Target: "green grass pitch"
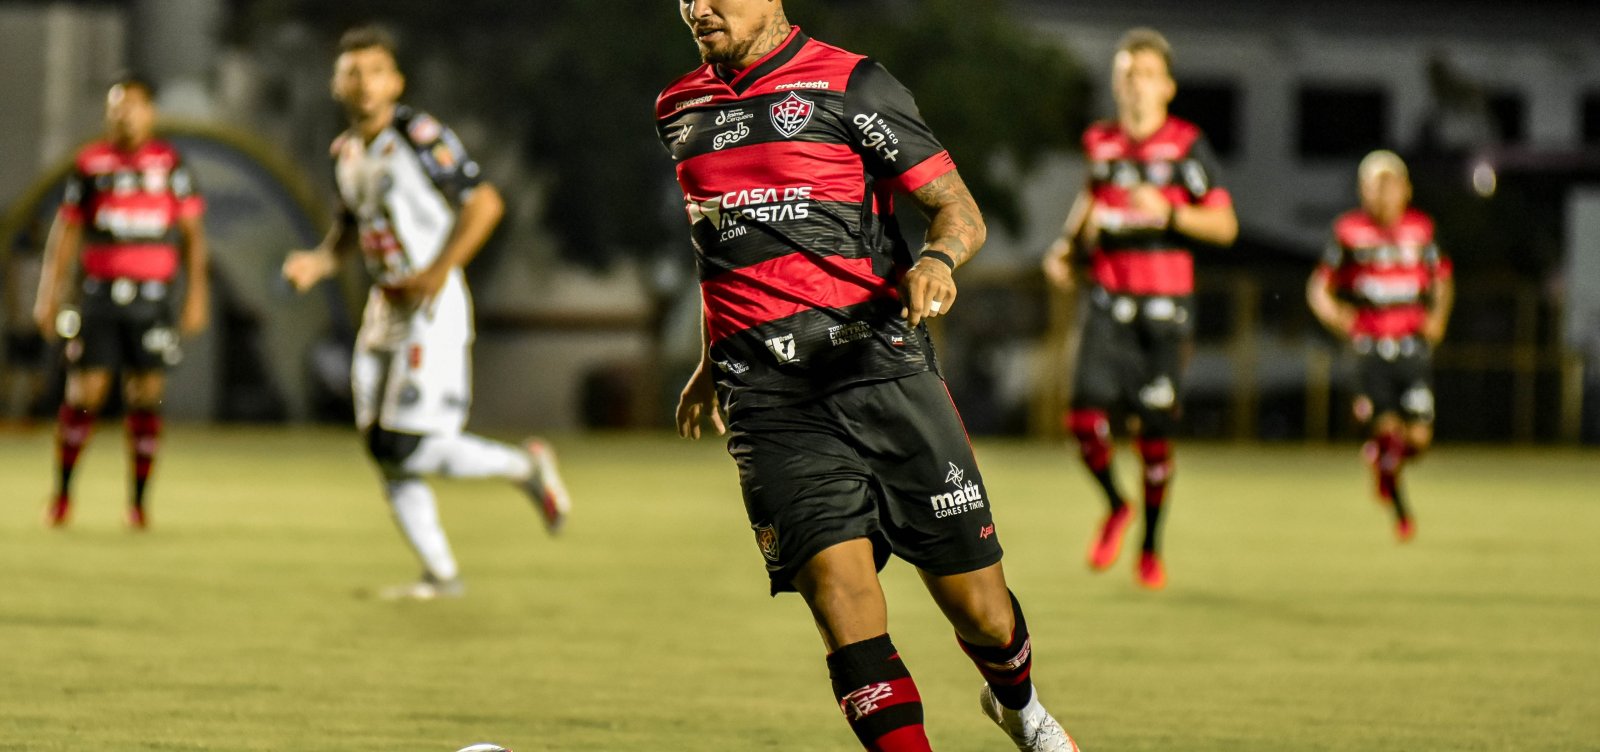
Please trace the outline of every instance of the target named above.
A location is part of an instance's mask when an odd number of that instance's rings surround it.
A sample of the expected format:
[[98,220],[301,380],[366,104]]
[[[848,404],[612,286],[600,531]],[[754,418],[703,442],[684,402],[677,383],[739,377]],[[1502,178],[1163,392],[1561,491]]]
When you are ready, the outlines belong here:
[[[574,436],[556,441],[576,506],[567,534],[552,541],[516,491],[493,483],[439,483],[441,508],[470,589],[461,601],[397,604],[356,598],[356,591],[416,576],[351,431],[174,428],[156,470],[151,531],[133,535],[120,524],[126,471],[120,429],[102,425],[80,469],[77,515],[67,531],[44,530],[40,515],[51,475],[48,433],[0,435],[0,750],[449,751],[482,740],[519,750],[855,750],[830,694],[819,640],[798,597],[767,598],[760,557],[741,507],[733,466],[716,440],[693,444],[660,435]],[[1600,750],[1600,454],[1567,449],[1443,448],[1407,476],[1420,527],[1414,543],[1397,545],[1352,445],[1328,448],[1180,445],[1167,534],[1170,588],[1154,595],[1135,588],[1128,551],[1112,572],[1090,575],[1081,558],[1101,507],[1091,482],[1063,446],[983,441],[978,447],[1014,587],[1030,616],[1041,696],[1088,751]],[[930,738],[939,751],[1008,750],[1008,743],[975,708],[979,680],[906,564],[886,569],[892,632],[925,697]],[[1119,467],[1129,482],[1136,468],[1126,452]]]

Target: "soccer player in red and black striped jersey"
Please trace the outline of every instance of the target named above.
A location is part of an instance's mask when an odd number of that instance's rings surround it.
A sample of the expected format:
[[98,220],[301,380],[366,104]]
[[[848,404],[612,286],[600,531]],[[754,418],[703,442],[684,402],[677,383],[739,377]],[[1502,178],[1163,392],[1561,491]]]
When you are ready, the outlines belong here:
[[1073,258],[1087,252],[1093,285],[1076,363],[1076,378],[1067,424],[1079,443],[1082,458],[1106,494],[1110,509],[1091,546],[1088,565],[1099,572],[1114,564],[1132,514],[1113,480],[1111,416],[1125,410],[1138,418],[1137,448],[1143,463],[1145,529],[1136,573],[1139,584],[1151,589],[1165,587],[1166,575],[1159,547],[1159,525],[1174,467],[1170,438],[1180,411],[1181,377],[1192,344],[1194,269],[1191,247],[1195,241],[1222,246],[1231,245],[1239,230],[1229,193],[1219,185],[1217,164],[1199,128],[1167,113],[1177,87],[1171,73],[1171,48],[1161,34],[1141,27],[1127,32],[1114,55],[1112,88],[1117,106],[1117,120],[1092,124],[1083,137],[1090,174],[1044,264],[1047,275],[1061,289],[1073,288]]
[[[989,499],[959,417],[938,374],[924,320],[949,312],[958,292],[951,272],[974,255],[986,238],[983,219],[949,156],[923,121],[909,92],[873,60],[811,39],[787,21],[781,0],[679,0],[705,63],[663,90],[657,102],[657,131],[676,163],[700,274],[704,325],[703,358],[684,390],[676,413],[681,434],[698,439],[704,419],[730,432],[729,449],[738,466],[747,512],[774,593],[797,590],[809,605],[826,647],[835,698],[864,748],[892,752],[928,750],[919,691],[887,632],[886,602],[876,574],[891,553],[915,565],[982,676],[981,707],[1022,750],[1075,750],[1076,746],[1040,703],[1031,683],[1031,642],[1020,606],[1007,589]],[[892,209],[899,192],[930,217],[930,230],[915,256],[898,231]]]
[[[86,146],[78,153],[49,242],[33,318],[45,337],[66,337],[67,388],[58,423],[58,489],[48,511],[48,521],[57,527],[66,523],[70,506],[70,484],[75,464],[106,398],[114,371],[123,371],[133,480],[128,520],[136,530],[146,526],[145,492],[158,445],[166,368],[177,362],[179,337],[199,334],[208,319],[207,246],[202,222],[203,204],[191,174],[172,145],[153,136],[156,111],[151,84],[130,76],[110,87],[106,102],[107,137]],[[58,317],[81,250],[83,274],[79,317]],[[181,312],[174,323],[175,280],[181,268],[186,281]]]
[[1358,357],[1360,388],[1354,405],[1357,418],[1367,425],[1371,438],[1362,450],[1374,471],[1379,499],[1394,510],[1398,538],[1403,542],[1413,538],[1416,526],[1400,490],[1399,476],[1403,462],[1425,451],[1431,445],[1434,403],[1431,381],[1431,351],[1443,339],[1454,298],[1452,265],[1435,244],[1433,220],[1410,206],[1411,187],[1405,163],[1391,151],[1374,151],[1357,168],[1361,206],[1334,221],[1332,239],[1323,260],[1312,274],[1307,287],[1308,304],[1320,322],[1340,339],[1348,342]]

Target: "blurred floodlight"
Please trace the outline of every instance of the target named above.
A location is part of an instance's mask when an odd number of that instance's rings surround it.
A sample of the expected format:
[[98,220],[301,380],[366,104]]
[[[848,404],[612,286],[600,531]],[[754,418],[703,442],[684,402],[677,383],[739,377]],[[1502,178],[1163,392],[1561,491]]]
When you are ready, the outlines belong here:
[[1473,166],[1471,174],[1471,183],[1475,192],[1482,198],[1490,198],[1495,194],[1497,187],[1497,176],[1494,166],[1486,161],[1479,161]]

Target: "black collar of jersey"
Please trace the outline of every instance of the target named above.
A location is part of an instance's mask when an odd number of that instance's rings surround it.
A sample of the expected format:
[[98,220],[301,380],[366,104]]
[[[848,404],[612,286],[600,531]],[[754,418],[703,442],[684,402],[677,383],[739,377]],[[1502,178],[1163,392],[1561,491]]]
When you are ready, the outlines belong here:
[[729,77],[724,66],[718,65],[711,66],[713,75],[731,88],[737,94],[742,94],[757,81],[774,72],[793,59],[808,42],[810,37],[803,33],[798,25],[793,25],[789,37],[775,49],[759,60],[753,65]]

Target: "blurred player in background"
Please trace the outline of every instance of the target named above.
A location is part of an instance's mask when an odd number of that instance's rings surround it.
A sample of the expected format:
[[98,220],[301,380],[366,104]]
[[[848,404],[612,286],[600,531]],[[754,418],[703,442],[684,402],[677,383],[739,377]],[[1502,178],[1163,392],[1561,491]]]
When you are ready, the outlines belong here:
[[1405,461],[1424,452],[1431,445],[1434,401],[1431,383],[1431,351],[1444,337],[1454,297],[1451,263],[1435,245],[1433,220],[1410,206],[1411,186],[1405,163],[1391,151],[1374,151],[1358,167],[1360,206],[1335,220],[1332,240],[1322,261],[1309,278],[1307,296],[1310,309],[1327,329],[1351,346],[1358,359],[1359,391],[1354,404],[1356,416],[1371,434],[1362,452],[1373,468],[1379,498],[1394,510],[1397,536],[1404,542],[1415,536],[1415,524],[1400,489],[1399,474]]
[[[728,428],[750,522],[773,592],[798,591],[810,607],[826,648],[835,697],[863,747],[884,752],[928,750],[919,691],[889,636],[885,599],[876,573],[892,553],[914,564],[984,679],[980,707],[1021,749],[1069,752],[1077,747],[1040,703],[1031,681],[1031,642],[1020,605],[1007,588],[987,494],[959,417],[936,367],[924,320],[948,312],[957,298],[952,271],[976,253],[986,239],[983,220],[953,161],[922,120],[910,93],[874,61],[810,39],[787,21],[781,0],[679,0],[704,63],[663,91],[657,102],[658,134],[677,164],[701,278],[703,333],[702,360],[682,393],[676,416],[682,436],[698,438],[705,418],[720,432]],[[916,259],[897,230],[890,203],[898,189],[931,218],[926,240]]]
[[[121,371],[133,474],[128,520],[135,530],[147,526],[146,490],[158,446],[166,368],[180,360],[179,336],[193,336],[205,328],[209,314],[208,253],[202,219],[203,203],[192,176],[171,144],[153,136],[157,113],[151,84],[129,76],[110,87],[106,101],[106,135],[79,151],[49,238],[33,318],[43,337],[63,336],[68,370],[66,396],[59,413],[57,490],[48,510],[48,522],[59,527],[67,522],[71,504],[70,486],[74,468],[108,395],[114,373]],[[75,279],[81,251],[82,283],[77,312],[63,309]],[[173,321],[179,270],[187,281],[179,316]]]
[[333,95],[344,107],[351,127],[334,141],[331,151],[339,198],[335,223],[318,249],[291,252],[282,271],[301,292],[337,271],[340,252],[357,246],[373,279],[351,369],[357,419],[399,527],[425,567],[420,581],[380,591],[381,597],[420,599],[457,596],[464,592],[456,562],[438,516],[435,495],[423,476],[506,479],[528,493],[551,533],[560,530],[570,506],[549,446],[535,439],[518,448],[464,432],[470,400],[470,348],[474,335],[471,304],[462,269],[486,243],[503,214],[503,200],[494,186],[486,182],[454,133],[431,116],[398,103],[404,87],[393,41],[379,29],[357,27],[341,38],[332,84]]
[[1160,521],[1174,467],[1170,437],[1180,413],[1181,377],[1192,346],[1194,269],[1191,247],[1196,241],[1219,246],[1231,245],[1239,230],[1229,193],[1220,186],[1216,160],[1199,128],[1167,113],[1175,91],[1169,43],[1158,32],[1140,27],[1125,34],[1113,58],[1112,89],[1117,107],[1117,120],[1092,124],[1083,136],[1090,172],[1087,186],[1079,195],[1060,234],[1043,261],[1049,279],[1064,291],[1073,289],[1073,264],[1087,253],[1092,283],[1076,368],[1069,427],[1079,444],[1082,458],[1104,491],[1110,508],[1089,550],[1089,567],[1099,572],[1114,564],[1132,514],[1113,480],[1111,416],[1127,411],[1137,417],[1137,446],[1144,468],[1144,535],[1137,570],[1137,582],[1151,590],[1165,587],[1166,576],[1159,546]]

